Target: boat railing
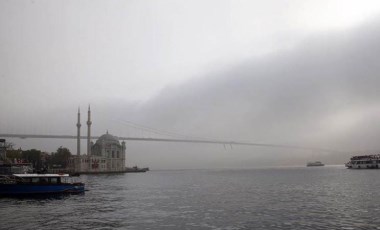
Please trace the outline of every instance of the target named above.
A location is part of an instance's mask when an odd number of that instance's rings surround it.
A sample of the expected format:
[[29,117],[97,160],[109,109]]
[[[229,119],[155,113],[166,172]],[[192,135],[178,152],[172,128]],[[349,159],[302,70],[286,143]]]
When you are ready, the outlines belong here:
[[370,159],[380,159],[380,154],[375,154],[373,155],[365,155],[355,156],[351,157],[351,160],[355,160]]

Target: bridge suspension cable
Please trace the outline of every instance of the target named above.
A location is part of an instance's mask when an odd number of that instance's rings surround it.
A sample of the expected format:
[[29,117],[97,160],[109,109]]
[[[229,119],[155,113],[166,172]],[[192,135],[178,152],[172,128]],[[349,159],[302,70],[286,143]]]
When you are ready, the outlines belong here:
[[130,121],[120,120],[113,120],[127,126],[139,129],[157,134],[166,136],[180,138],[196,139],[205,140],[216,141],[218,140],[214,138],[204,137],[194,136],[181,134],[176,132],[168,131],[150,127],[135,123]]

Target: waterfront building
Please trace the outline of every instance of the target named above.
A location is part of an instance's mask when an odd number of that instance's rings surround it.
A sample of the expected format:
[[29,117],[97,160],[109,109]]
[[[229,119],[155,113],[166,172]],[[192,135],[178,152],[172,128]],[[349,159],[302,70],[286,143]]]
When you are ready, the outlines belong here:
[[101,136],[96,140],[95,145],[91,140],[91,127],[92,123],[91,118],[91,111],[89,106],[88,110],[87,131],[87,154],[83,155],[80,154],[80,111],[78,108],[77,137],[77,154],[70,158],[68,166],[68,170],[79,173],[95,173],[118,172],[123,172],[127,169],[125,167],[126,161],[125,154],[126,150],[126,146],[125,141],[120,142],[117,137],[107,133]]

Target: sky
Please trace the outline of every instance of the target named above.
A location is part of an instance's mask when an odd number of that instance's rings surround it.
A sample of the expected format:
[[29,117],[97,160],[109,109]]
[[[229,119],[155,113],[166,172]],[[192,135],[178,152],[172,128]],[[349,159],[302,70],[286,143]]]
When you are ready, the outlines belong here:
[[[331,153],[315,151],[215,145],[136,142],[127,142],[127,164],[146,166],[157,169],[196,168],[246,168],[262,166],[304,165],[306,161],[319,160],[333,164],[342,164],[354,153],[373,153],[380,150],[378,118],[380,110],[378,66],[380,27],[380,1],[297,0],[287,1],[231,1],[221,0],[191,1],[175,0],[150,1],[146,0],[124,1],[108,0],[66,1],[4,1],[0,2],[0,133],[65,134],[76,134],[76,114],[79,106],[82,112],[82,134],[85,134],[86,107],[91,104],[94,135],[98,136],[108,131],[115,136],[164,137],[136,128],[135,124],[182,135],[227,140],[316,147],[337,150],[343,153]],[[16,148],[36,148],[50,153],[62,145],[75,152],[75,140],[11,139]],[[81,151],[85,152],[85,140]]]

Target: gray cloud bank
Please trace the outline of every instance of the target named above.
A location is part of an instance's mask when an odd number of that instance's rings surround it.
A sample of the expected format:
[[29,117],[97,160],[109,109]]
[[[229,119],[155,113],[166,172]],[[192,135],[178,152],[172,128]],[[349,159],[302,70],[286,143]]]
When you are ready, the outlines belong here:
[[[275,54],[259,60],[251,60],[229,69],[224,69],[217,73],[177,86],[168,88],[141,108],[139,114],[143,116],[139,122],[164,129],[174,130],[183,133],[229,140],[244,140],[262,143],[293,144],[303,146],[315,146],[346,151],[351,153],[355,151],[370,151],[379,149],[380,126],[378,125],[380,108],[380,78],[379,51],[380,29],[379,22],[372,22],[354,30],[320,34],[310,38],[291,51]],[[322,157],[323,153],[293,152],[286,150],[288,158],[299,157],[303,160],[308,157]],[[265,151],[269,162],[276,159],[280,150],[265,150],[254,148],[250,150],[253,154]],[[342,162],[348,159],[332,156],[323,158],[327,161]]]
[[[102,133],[108,126],[116,136],[137,135],[123,132],[123,121],[130,121],[163,130],[195,136],[209,137],[217,139],[318,147],[346,151],[347,154],[339,155],[312,151],[232,146],[129,142],[127,154],[131,162],[156,168],[185,168],[252,167],[266,165],[301,165],[310,160],[322,160],[328,163],[344,163],[354,151],[370,151],[380,149],[380,128],[378,124],[380,111],[380,67],[379,63],[380,45],[380,21],[375,21],[351,30],[314,35],[292,50],[272,54],[260,59],[256,58],[234,66],[221,66],[219,71],[189,81],[183,84],[167,87],[157,96],[142,104],[130,104],[124,101],[99,103],[94,105],[94,132]],[[66,124],[75,123],[75,111],[72,116],[63,120]],[[70,130],[75,134],[75,126],[66,127],[60,130]],[[71,146],[74,152],[75,144],[73,140]]]

